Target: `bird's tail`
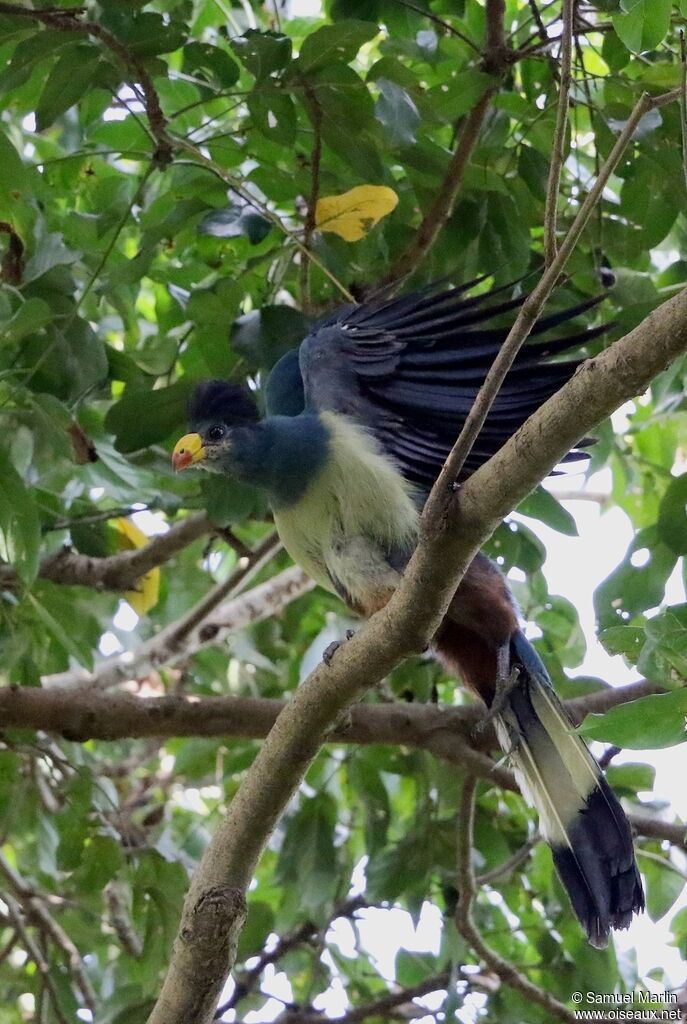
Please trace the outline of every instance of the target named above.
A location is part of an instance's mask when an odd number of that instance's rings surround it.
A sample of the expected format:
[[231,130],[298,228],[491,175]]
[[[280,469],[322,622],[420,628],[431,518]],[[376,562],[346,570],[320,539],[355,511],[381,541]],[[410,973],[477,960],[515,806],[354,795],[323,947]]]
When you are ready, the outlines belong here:
[[573,726],[555,694],[543,662],[519,629],[512,637],[510,647],[511,668],[518,668],[519,675],[495,721],[501,746],[511,759],[516,777],[524,796],[538,810],[541,832],[551,847],[555,864],[573,907],[593,946],[606,947],[610,928],[627,928],[633,915],[644,908],[644,893],[634,854],[630,825],[620,804],[586,745],[573,730]]

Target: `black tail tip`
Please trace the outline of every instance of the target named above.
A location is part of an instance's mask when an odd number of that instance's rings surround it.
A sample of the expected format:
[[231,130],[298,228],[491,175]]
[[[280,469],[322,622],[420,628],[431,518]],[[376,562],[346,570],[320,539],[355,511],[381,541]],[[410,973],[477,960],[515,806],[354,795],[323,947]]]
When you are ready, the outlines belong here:
[[602,949],[606,947],[611,930],[628,929],[634,915],[644,911],[645,900],[641,877],[635,860],[630,826],[617,799],[610,789],[604,777],[600,776],[598,786],[587,799],[586,804],[567,831],[570,846],[552,846],[554,862],[571,901],[575,913],[586,932],[591,946]]

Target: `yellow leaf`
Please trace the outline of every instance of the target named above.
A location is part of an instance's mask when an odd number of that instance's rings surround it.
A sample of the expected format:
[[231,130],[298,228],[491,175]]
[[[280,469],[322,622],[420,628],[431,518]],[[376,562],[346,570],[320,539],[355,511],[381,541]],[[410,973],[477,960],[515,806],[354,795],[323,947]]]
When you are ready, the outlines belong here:
[[[160,567],[155,567],[138,580],[135,590],[127,591],[124,596],[135,612],[141,617],[158,604],[160,583]],[[143,532],[129,520],[124,518],[118,518],[112,522],[117,532],[117,546],[119,550],[129,550],[140,549],[148,543],[149,539]]]
[[362,239],[377,224],[379,220],[394,210],[398,203],[398,196],[393,189],[385,186],[365,185],[355,187],[340,195],[324,197],[317,201],[315,215],[316,226],[322,231],[335,233],[348,242]]

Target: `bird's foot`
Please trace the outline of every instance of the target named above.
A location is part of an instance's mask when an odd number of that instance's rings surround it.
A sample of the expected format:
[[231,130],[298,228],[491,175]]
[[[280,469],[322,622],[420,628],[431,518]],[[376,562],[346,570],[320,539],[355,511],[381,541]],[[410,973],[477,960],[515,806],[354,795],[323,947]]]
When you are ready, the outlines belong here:
[[347,629],[345,635],[345,640],[334,641],[327,646],[323,652],[322,659],[325,665],[330,666],[332,660],[338,649],[355,635],[355,631],[351,629]]
[[474,732],[479,736],[494,719],[499,716],[507,702],[509,695],[519,682],[520,672],[517,666],[510,668],[510,652],[509,645],[505,644],[497,651],[497,667],[494,698],[488,709],[475,727]]

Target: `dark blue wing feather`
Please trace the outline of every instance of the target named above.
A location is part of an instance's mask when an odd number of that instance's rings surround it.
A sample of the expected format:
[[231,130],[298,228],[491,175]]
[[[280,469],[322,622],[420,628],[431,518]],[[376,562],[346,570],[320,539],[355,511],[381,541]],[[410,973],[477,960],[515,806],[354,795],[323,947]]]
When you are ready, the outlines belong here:
[[[472,296],[466,294],[476,281],[464,286],[437,292],[430,287],[408,296],[343,307],[321,322],[300,347],[299,359],[306,407],[321,411],[328,410],[354,417],[372,431],[408,479],[425,489],[434,481],[463,424],[478,391],[512,324],[514,314],[523,301],[524,295],[512,296],[513,285]],[[573,375],[579,360],[550,361],[596,339],[605,327],[560,336],[558,328],[595,306],[600,300],[596,298],[540,319],[532,332],[535,339],[522,348],[494,404],[463,470],[462,480],[495,453],[525,420]],[[565,460],[585,457],[577,448]]]

